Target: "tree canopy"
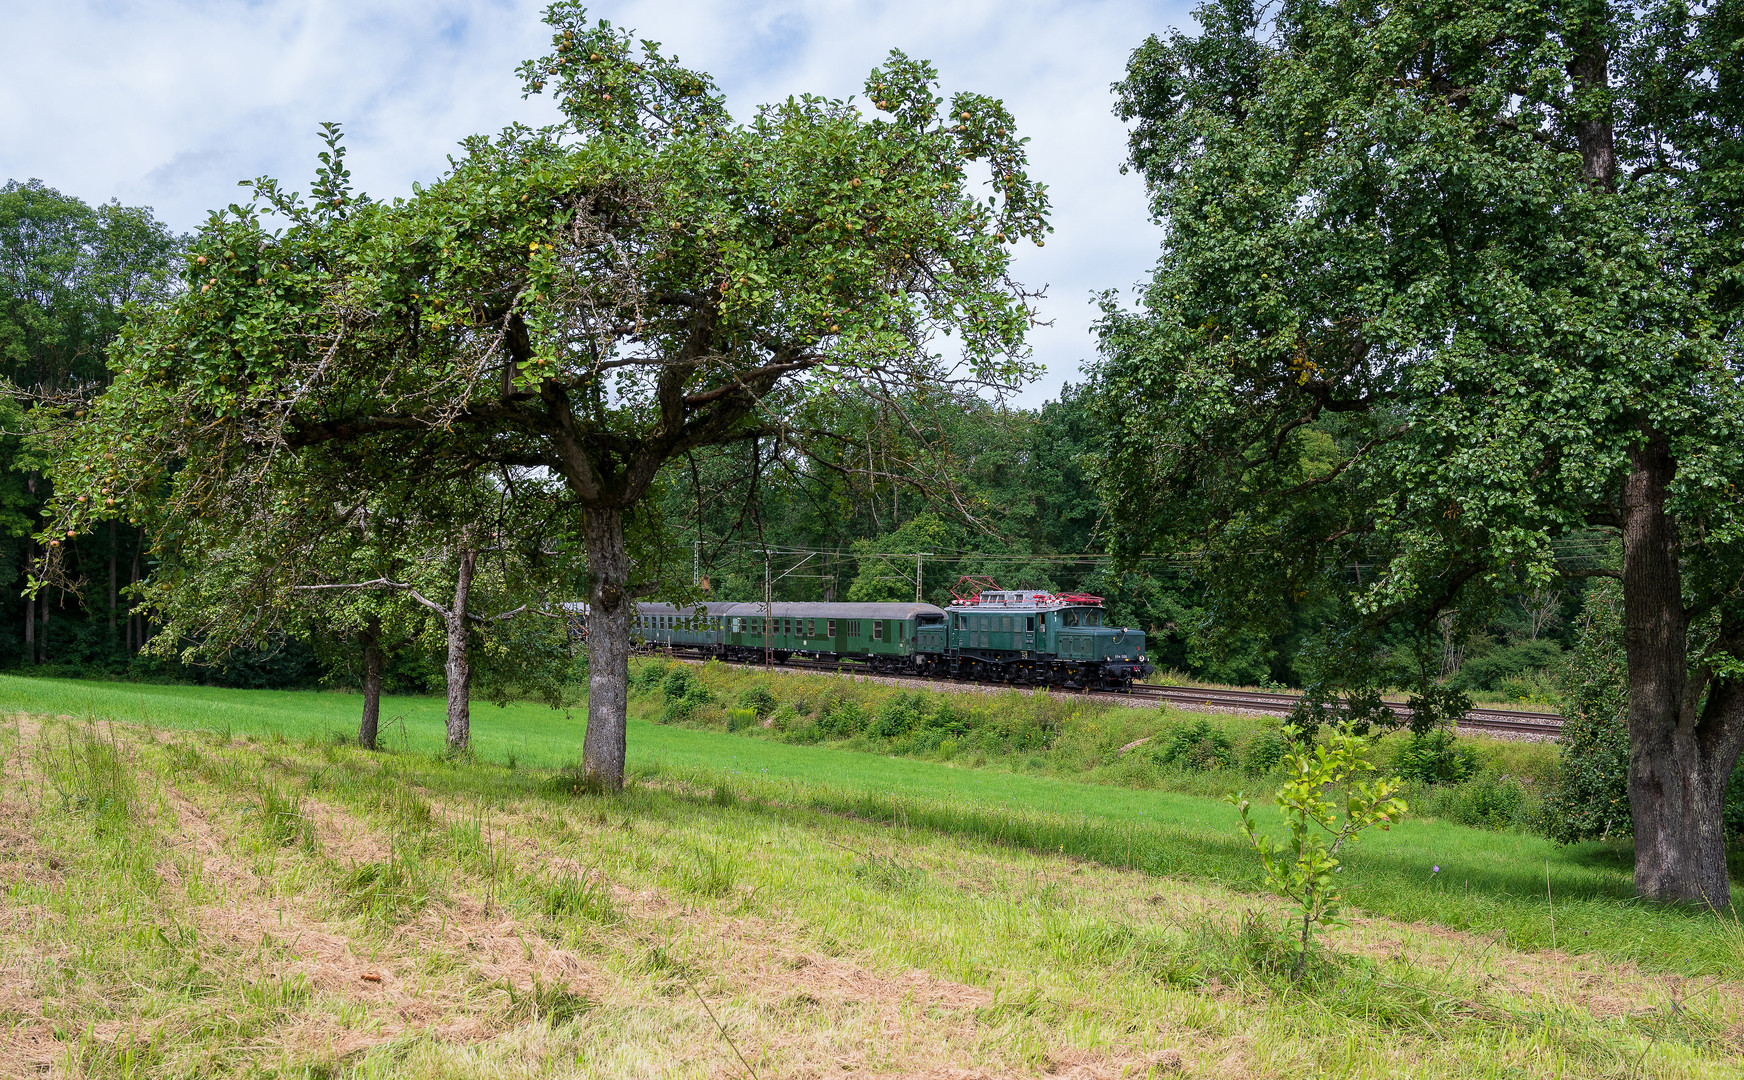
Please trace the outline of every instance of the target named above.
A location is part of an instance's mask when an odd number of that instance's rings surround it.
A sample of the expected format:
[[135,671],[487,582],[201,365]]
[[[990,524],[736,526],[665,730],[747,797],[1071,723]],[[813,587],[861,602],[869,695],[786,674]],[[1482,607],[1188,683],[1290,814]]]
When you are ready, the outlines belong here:
[[[566,122],[470,138],[446,175],[398,200],[377,201],[352,193],[336,128],[307,201],[267,178],[252,182],[254,200],[214,214],[193,244],[184,295],[130,325],[112,362],[117,382],[62,445],[61,458],[102,467],[65,472],[54,531],[75,534],[111,505],[157,500],[165,525],[249,513],[261,474],[283,455],[319,452],[378,469],[413,460],[456,471],[487,466],[549,469],[582,517],[590,586],[591,685],[585,767],[607,784],[620,783],[631,600],[661,588],[663,536],[649,496],[667,463],[697,450],[763,437],[818,448],[863,439],[837,422],[842,398],[879,401],[910,431],[965,388],[1012,385],[1030,373],[1023,337],[1033,315],[1029,293],[1009,277],[1010,244],[1045,235],[1046,193],[1026,175],[1023,142],[1000,102],[964,92],[942,109],[932,67],[895,52],[864,84],[875,119],[848,101],[793,97],[734,122],[710,79],[567,2],[549,8],[553,52],[521,68],[528,94],[552,85]],[[970,185],[969,163],[985,167],[992,194],[985,199]],[[938,343],[947,333],[959,351],[947,359]]]
[[1133,54],[1117,109],[1132,125],[1131,164],[1144,175],[1168,239],[1140,312],[1106,304],[1097,381],[1115,441],[1104,478],[1118,545],[1129,552],[1203,543],[1223,623],[1275,623],[1302,599],[1326,603],[1330,622],[1318,645],[1322,669],[1362,684],[1381,628],[1407,620],[1425,640],[1444,616],[1469,625],[1508,595],[1572,574],[1621,579],[1630,675],[1631,790],[1640,892],[1723,907],[1729,896],[1719,806],[1744,740],[1744,365],[1738,333],[1744,273],[1744,62],[1737,48],[1744,12],[1736,3],[1488,2],[1407,6],[1227,1],[1198,8],[1202,34],[1151,38]]

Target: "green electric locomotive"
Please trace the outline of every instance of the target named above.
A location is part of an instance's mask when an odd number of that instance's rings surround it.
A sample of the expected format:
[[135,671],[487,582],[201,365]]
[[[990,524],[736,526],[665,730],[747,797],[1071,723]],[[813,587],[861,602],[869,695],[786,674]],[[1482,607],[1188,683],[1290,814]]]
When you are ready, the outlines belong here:
[[1053,594],[1036,591],[986,590],[969,597],[956,599],[950,607],[943,648],[926,648],[924,673],[979,680],[1020,684],[1112,689],[1124,687],[1154,670],[1144,657],[1145,634],[1139,629],[1106,626],[1102,598],[1085,594]]

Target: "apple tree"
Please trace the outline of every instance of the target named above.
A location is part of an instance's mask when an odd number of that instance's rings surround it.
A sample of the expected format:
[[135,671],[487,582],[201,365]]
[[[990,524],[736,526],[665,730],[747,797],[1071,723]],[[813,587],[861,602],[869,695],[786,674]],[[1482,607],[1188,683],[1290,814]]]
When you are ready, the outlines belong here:
[[520,69],[527,93],[555,92],[564,122],[470,138],[445,174],[391,202],[353,194],[335,130],[308,200],[267,179],[253,182],[253,200],[215,213],[193,244],[186,294],[131,325],[115,355],[116,384],[92,412],[107,441],[92,442],[59,495],[55,532],[81,529],[93,504],[170,484],[165,503],[179,521],[246,514],[251,478],[282,455],[339,454],[375,471],[424,458],[451,469],[521,469],[556,478],[579,524],[588,568],[590,683],[584,769],[613,789],[623,778],[628,653],[635,598],[660,588],[671,562],[652,496],[667,465],[693,451],[749,440],[780,440],[797,448],[865,438],[840,422],[842,402],[884,401],[912,422],[911,403],[1025,379],[1032,295],[1009,276],[1010,246],[1046,234],[1046,194],[1026,173],[1024,143],[1001,102],[971,92],[940,100],[932,67],[895,52],[865,80],[868,116],[854,102],[795,96],[734,120],[710,78],[564,1],[548,9],[552,51]]

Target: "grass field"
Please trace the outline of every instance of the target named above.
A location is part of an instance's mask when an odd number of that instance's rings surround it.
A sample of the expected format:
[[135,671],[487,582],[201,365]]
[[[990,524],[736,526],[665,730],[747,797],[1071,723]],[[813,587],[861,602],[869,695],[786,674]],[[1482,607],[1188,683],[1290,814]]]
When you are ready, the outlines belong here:
[[440,761],[441,701],[399,698],[383,704],[391,752],[370,755],[339,744],[356,723],[357,697],[0,678],[0,711],[17,718],[0,738],[7,901],[0,936],[9,1031],[2,1064],[74,1075],[501,1076],[1132,1075],[1735,1076],[1744,1060],[1744,935],[1733,922],[1630,903],[1623,853],[1417,820],[1363,841],[1345,876],[1360,915],[1300,989],[1280,975],[1270,927],[1282,912],[1258,893],[1253,859],[1233,839],[1233,810],[1215,800],[632,722],[632,790],[614,799],[572,795],[552,772],[577,758],[582,721],[538,706],[474,709],[475,762]]

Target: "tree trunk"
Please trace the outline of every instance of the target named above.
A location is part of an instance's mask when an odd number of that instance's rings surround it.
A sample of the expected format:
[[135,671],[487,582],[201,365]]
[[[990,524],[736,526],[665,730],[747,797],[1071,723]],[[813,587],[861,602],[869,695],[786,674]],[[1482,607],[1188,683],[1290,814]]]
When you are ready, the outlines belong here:
[[466,626],[468,600],[478,553],[468,545],[461,553],[453,605],[444,615],[447,643],[446,681],[447,685],[447,744],[450,751],[466,749],[470,739],[469,693],[470,689],[470,669]]
[[41,662],[46,663],[48,659],[49,600],[46,587],[42,592],[40,600],[41,608],[41,622],[38,632],[38,642],[39,658]]
[[383,655],[380,640],[380,626],[378,620],[370,619],[362,633],[363,649],[363,693],[364,699],[359,736],[359,745],[368,751],[377,749],[382,679]]
[[631,621],[635,606],[629,593],[629,566],[622,513],[615,509],[588,509],[584,529],[590,578],[588,629],[589,669],[588,716],[583,751],[583,770],[587,779],[615,792],[622,787],[625,775],[628,665]]
[[1705,709],[1697,711],[1704,686],[1690,681],[1686,612],[1683,603],[1677,527],[1664,508],[1675,468],[1665,439],[1654,433],[1633,452],[1623,494],[1623,566],[1625,643],[1628,661],[1630,758],[1628,785],[1635,840],[1635,887],[1639,895],[1656,900],[1695,903],[1718,909],[1730,907],[1722,812],[1727,783],[1738,757],[1739,730],[1744,723],[1717,684]]
[[109,571],[109,633],[111,650],[116,642],[118,599],[118,544],[116,523],[112,518],[109,524],[110,542]]
[[[34,598],[27,593],[25,597],[24,614],[24,633],[25,653],[27,661],[34,664],[36,660],[36,635],[35,631],[36,615]],[[36,544],[34,539],[28,539],[26,550],[25,574],[27,582],[30,571],[36,559]]]
[[[128,619],[130,652],[136,653],[143,647],[144,633],[143,616],[130,613]],[[138,583],[140,572],[140,550],[143,546],[143,529],[142,527],[132,557],[129,580],[130,585]]]

